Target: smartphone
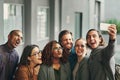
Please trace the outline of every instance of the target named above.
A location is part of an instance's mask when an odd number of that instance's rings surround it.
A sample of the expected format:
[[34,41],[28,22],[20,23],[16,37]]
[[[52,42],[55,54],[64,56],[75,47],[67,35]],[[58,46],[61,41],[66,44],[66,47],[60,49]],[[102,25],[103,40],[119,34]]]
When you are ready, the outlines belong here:
[[108,31],[108,27],[112,24],[104,23],[100,23],[100,30],[104,31]]

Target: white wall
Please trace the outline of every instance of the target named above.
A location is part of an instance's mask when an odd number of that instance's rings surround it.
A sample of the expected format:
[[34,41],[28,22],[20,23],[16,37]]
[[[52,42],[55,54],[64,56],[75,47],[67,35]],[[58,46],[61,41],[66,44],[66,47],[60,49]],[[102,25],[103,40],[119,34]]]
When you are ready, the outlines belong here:
[[88,0],[63,0],[62,5],[62,29],[66,29],[70,30],[73,34],[74,36],[75,34],[74,35],[75,31],[75,12],[82,12],[83,14],[83,22],[82,20],[83,24],[81,25],[83,26],[82,30],[83,28],[82,33],[83,37],[86,33],[83,33],[87,31],[85,30],[89,28],[89,9],[88,11],[89,7],[89,3]]
[[120,20],[120,0],[105,0],[105,20],[108,19],[115,18],[119,20]]
[[5,42],[3,41],[4,39],[3,40],[4,35],[3,37],[4,33],[3,20],[3,0],[0,0],[0,44],[3,44]]

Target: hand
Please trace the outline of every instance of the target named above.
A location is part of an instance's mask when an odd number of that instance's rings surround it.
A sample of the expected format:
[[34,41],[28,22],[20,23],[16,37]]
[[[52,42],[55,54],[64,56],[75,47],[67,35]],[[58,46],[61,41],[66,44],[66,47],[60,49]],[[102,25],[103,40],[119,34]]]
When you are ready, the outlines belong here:
[[111,24],[108,28],[108,32],[110,37],[110,40],[115,40],[116,39],[117,29],[115,24]]

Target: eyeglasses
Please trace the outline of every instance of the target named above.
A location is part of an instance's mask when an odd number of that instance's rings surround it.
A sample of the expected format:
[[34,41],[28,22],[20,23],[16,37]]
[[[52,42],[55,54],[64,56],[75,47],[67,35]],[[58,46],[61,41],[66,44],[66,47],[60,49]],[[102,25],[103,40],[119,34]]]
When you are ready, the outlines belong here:
[[41,49],[39,52],[36,52],[29,56],[36,56],[42,53]]
[[53,48],[53,50],[62,50],[64,48],[60,47],[57,47]]

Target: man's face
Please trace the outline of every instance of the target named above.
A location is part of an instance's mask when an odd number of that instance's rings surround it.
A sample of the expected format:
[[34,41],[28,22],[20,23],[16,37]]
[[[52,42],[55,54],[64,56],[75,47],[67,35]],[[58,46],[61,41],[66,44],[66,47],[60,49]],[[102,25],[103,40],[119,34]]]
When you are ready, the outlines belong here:
[[97,48],[99,45],[101,41],[101,39],[98,34],[97,31],[90,31],[88,34],[87,38],[87,42],[89,46],[93,49]]
[[8,43],[9,47],[14,48],[16,48],[22,41],[23,37],[22,32],[18,31],[13,32],[11,35],[8,36]]
[[66,49],[71,50],[72,46],[73,46],[73,42],[72,35],[70,34],[66,34],[62,36],[61,43],[62,47]]

